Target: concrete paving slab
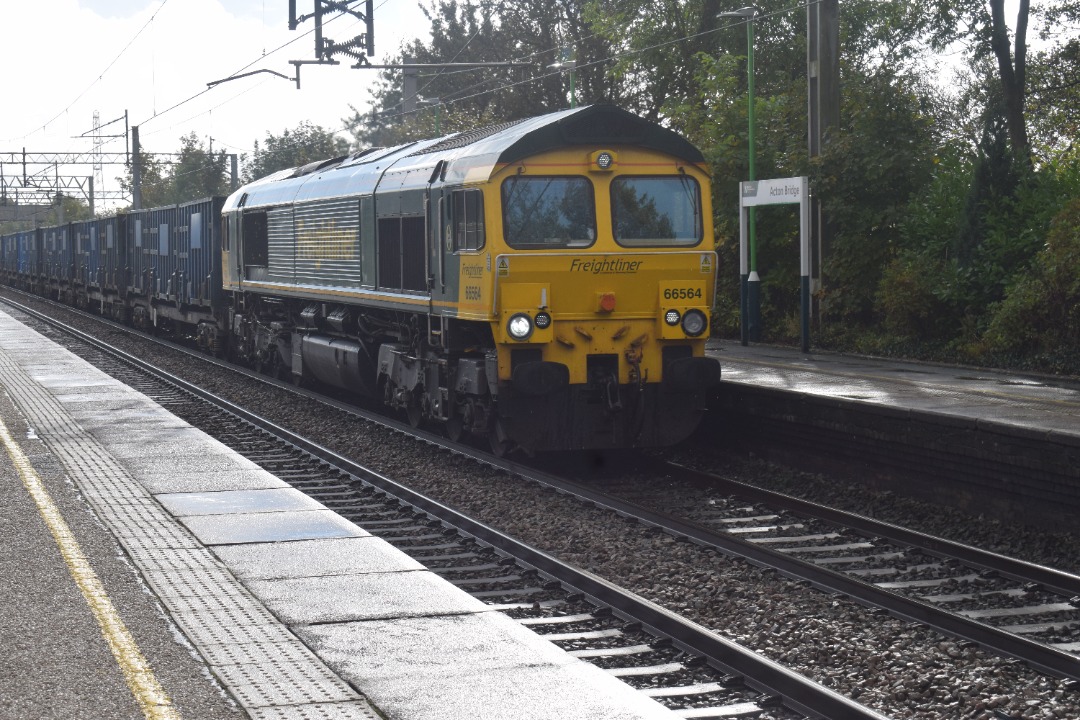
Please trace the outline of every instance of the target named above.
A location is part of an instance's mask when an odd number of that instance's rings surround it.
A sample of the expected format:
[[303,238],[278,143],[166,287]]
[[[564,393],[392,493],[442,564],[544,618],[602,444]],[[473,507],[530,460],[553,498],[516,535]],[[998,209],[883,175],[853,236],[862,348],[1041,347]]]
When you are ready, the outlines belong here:
[[248,490],[289,487],[288,484],[263,469],[253,470],[223,470],[178,474],[174,471],[154,473],[140,472],[139,481],[151,494],[236,490]]
[[117,396],[114,390],[107,386],[91,387],[85,392],[79,392],[74,388],[66,389],[62,392],[53,392],[54,397],[64,406],[73,411],[79,411],[89,404],[107,410],[141,407],[145,405],[125,396]]
[[165,473],[199,473],[232,470],[255,470],[259,467],[254,463],[240,456],[224,451],[219,453],[211,453],[185,459],[182,465],[178,467],[176,458],[162,457],[154,457],[140,458],[134,472],[138,478],[147,474],[158,475]]
[[[66,388],[76,393],[84,393],[93,388],[100,388],[106,391],[110,388],[114,388],[116,381],[100,372],[97,376],[83,374],[73,375],[69,373],[56,373],[51,370],[56,366],[38,366],[28,365],[23,367],[34,377],[35,382],[55,395],[62,394]],[[49,371],[41,372],[43,367],[50,367]]]
[[185,453],[192,454],[197,453],[204,448],[214,448],[221,453],[228,449],[218,443],[208,443],[206,434],[190,426],[164,425],[153,425],[144,430],[137,426],[115,424],[96,428],[92,434],[99,442],[108,445],[111,453],[118,458],[144,458],[160,452],[163,456],[170,457]]
[[[533,635],[533,641],[509,629],[486,627],[481,634],[477,624],[496,619],[472,615],[455,618],[417,618],[390,623],[378,621],[302,627],[295,631],[353,685],[364,688],[365,695],[390,717],[406,717],[412,720],[563,720],[568,717],[577,720],[670,720],[677,715],[599,669],[575,659],[554,661],[556,654],[569,658],[554,646]],[[497,640],[496,644],[486,645],[489,631]],[[484,678],[483,684],[469,680],[479,674]],[[538,653],[531,664],[527,658],[534,652]],[[547,651],[535,646],[541,643],[551,648]]]
[[288,625],[347,622],[361,620],[449,615],[483,612],[487,609],[483,603],[429,571],[417,571],[265,580],[244,580],[245,585],[280,619]]
[[[496,669],[533,666],[557,667],[577,664],[581,662],[502,613],[487,610],[469,614],[409,617],[299,626],[294,629],[318,654],[324,651],[339,656],[349,665],[349,657],[362,660],[362,673],[367,677],[391,678],[412,675],[442,675],[463,672],[466,665],[469,672],[485,672]],[[416,652],[420,646],[425,652]]]
[[90,405],[85,414],[80,411],[72,414],[73,419],[87,432],[91,434],[101,428],[111,428],[121,425],[126,425],[139,428],[147,431],[158,428],[183,427],[186,423],[174,417],[172,419],[150,410],[139,408],[132,408],[95,412]]
[[320,510],[326,508],[321,503],[292,488],[278,488],[257,490],[232,490],[161,494],[156,497],[174,516],[216,515],[238,513],[253,513]]
[[355,525],[330,510],[317,510],[269,513],[249,513],[224,516],[192,516],[179,519],[203,544],[216,545],[299,540],[342,537],[359,537],[364,533]]
[[244,580],[260,580],[412,571],[423,570],[424,566],[380,538],[371,537],[310,540],[292,542],[285,544],[262,544],[215,546],[212,551],[238,577]]

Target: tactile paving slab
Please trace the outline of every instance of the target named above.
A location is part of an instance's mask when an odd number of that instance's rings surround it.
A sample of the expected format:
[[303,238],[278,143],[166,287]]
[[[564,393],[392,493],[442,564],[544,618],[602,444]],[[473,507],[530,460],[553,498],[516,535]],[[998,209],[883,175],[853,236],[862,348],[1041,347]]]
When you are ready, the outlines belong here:
[[[259,720],[366,720],[378,717],[362,697],[336,675],[261,605],[206,548],[164,510],[137,478],[148,469],[160,476],[186,477],[190,486],[205,482],[205,476],[224,471],[245,479],[255,478],[255,486],[283,487],[281,481],[271,482],[253,463],[226,452],[223,446],[194,431],[143,396],[107,376],[0,312],[0,382],[23,411],[38,437],[47,444],[86,499],[114,535],[172,615],[172,619],[250,716]],[[69,409],[76,411],[105,436],[125,439],[116,456],[76,421]],[[146,452],[164,427],[175,440],[164,455]],[[89,406],[107,399],[109,409]]]

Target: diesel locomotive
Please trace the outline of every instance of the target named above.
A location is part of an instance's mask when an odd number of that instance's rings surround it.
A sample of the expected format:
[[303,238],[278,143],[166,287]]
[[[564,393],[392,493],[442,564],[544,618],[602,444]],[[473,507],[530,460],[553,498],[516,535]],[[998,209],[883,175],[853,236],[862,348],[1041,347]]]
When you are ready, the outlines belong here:
[[[298,382],[314,381],[380,400],[414,423],[439,424],[455,440],[467,435],[486,437],[496,452],[666,446],[685,438],[700,422],[708,392],[720,379],[720,363],[704,354],[717,273],[708,176],[702,154],[679,134],[613,106],[595,105],[390,148],[374,148],[270,175],[239,189],[229,197],[128,214],[78,227],[53,228],[3,238],[0,253],[5,281],[61,297],[148,329],[174,328],[195,336],[201,346]],[[22,249],[37,242],[42,254],[35,264]],[[119,257],[109,262],[105,245]]]

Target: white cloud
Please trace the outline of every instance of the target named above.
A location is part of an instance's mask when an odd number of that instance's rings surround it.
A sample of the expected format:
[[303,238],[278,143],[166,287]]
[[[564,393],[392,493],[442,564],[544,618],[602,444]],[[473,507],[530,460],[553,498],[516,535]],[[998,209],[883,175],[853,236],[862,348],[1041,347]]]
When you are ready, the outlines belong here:
[[[314,58],[313,21],[288,31],[288,0],[108,0],[54,0],[47,5],[5,1],[0,11],[6,39],[0,46],[0,62],[5,69],[4,112],[0,113],[0,152],[65,152],[90,150],[91,142],[72,138],[91,130],[95,109],[103,122],[128,114],[130,123],[139,125],[143,145],[151,151],[172,152],[179,148],[179,137],[192,132],[231,152],[251,152],[253,142],[308,120],[331,130],[340,129],[351,104],[366,110],[377,72],[347,67],[304,66],[299,91],[292,82],[264,73],[207,89],[206,83],[242,71],[268,69],[292,76],[290,61]],[[377,0],[375,13],[376,63],[396,52],[402,42],[417,36],[427,37],[428,24],[415,0]],[[339,41],[356,36],[363,29],[353,17],[339,17],[325,26],[325,34]],[[298,13],[311,13],[311,0],[298,0]],[[121,172],[105,170],[107,185]],[[123,151],[121,141],[106,149]]]

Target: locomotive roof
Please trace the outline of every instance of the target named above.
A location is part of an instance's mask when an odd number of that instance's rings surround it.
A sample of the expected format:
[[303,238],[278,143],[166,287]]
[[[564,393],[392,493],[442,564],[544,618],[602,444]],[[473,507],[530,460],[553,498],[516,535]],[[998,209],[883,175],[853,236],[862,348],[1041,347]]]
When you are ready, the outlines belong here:
[[435,139],[411,143],[391,148],[372,148],[345,157],[317,162],[273,174],[241,188],[228,199],[224,209],[234,209],[243,198],[245,207],[274,205],[310,199],[374,193],[384,175],[390,174],[401,177],[401,183],[395,181],[395,190],[427,184],[439,163],[444,163],[441,178],[448,183],[487,179],[498,167],[548,151],[571,146],[586,146],[598,149],[627,145],[655,150],[692,163],[704,163],[704,158],[700,151],[678,133],[612,105],[593,105],[504,123]]

